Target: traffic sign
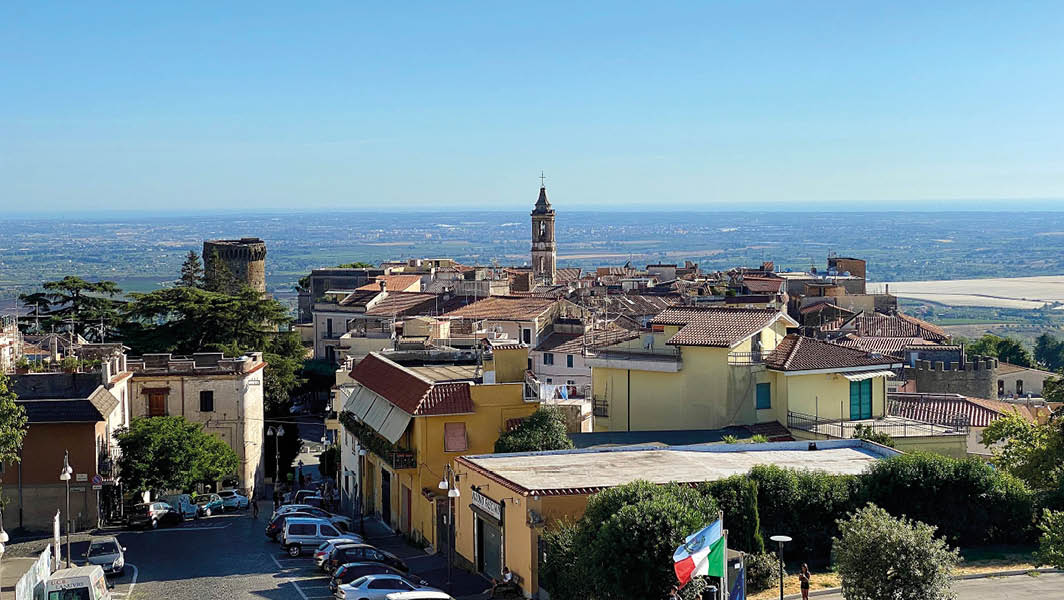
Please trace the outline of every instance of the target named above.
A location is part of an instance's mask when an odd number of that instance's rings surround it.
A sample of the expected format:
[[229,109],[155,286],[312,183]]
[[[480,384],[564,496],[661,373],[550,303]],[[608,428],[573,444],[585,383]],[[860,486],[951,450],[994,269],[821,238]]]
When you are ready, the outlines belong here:
[[95,474],[92,479],[92,483],[95,489],[99,489],[95,487],[97,486],[101,486],[103,482],[102,478],[99,474]]

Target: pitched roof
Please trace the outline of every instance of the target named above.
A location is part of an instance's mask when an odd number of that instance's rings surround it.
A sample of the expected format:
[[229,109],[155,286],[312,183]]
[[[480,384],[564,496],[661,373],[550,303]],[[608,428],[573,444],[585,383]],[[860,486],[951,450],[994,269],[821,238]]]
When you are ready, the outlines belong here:
[[968,397],[957,394],[911,393],[890,393],[888,397],[888,414],[925,422],[946,425],[956,425],[959,418],[964,418],[971,427],[986,427],[999,418],[1013,412],[1029,422],[1035,422],[1036,418],[1026,406],[985,399]]
[[48,399],[65,400],[88,399],[101,384],[100,373],[72,373],[54,372],[52,373],[38,373],[16,374],[10,376],[10,389],[21,400],[41,400]]
[[575,268],[570,268],[559,268],[556,270],[555,279],[558,283],[567,283],[571,281],[579,279],[581,275],[581,269],[577,267]]
[[377,316],[392,316],[414,314],[421,314],[434,312],[437,298],[436,294],[428,294],[417,292],[389,292],[386,296],[366,311],[366,315]]
[[940,346],[933,341],[918,337],[846,337],[838,339],[835,343],[844,346],[861,350],[867,352],[892,353],[900,353],[903,349],[914,346]]
[[598,328],[589,330],[585,334],[565,333],[554,332],[541,341],[535,350],[540,351],[573,354],[578,354],[585,348],[596,348],[608,346],[619,342],[637,338],[640,333],[619,327],[611,327],[607,329]]
[[743,286],[747,288],[750,292],[755,294],[762,293],[769,293],[776,294],[780,293],[785,280],[781,278],[773,277],[764,277],[744,276],[742,282]]
[[950,337],[946,331],[938,326],[914,317],[900,313],[889,315],[876,313],[872,315],[860,314],[843,324],[843,327],[851,326],[855,328],[858,335],[868,337],[920,337],[924,339],[935,341],[948,341]]
[[20,399],[16,402],[25,408],[29,423],[70,423],[77,422],[92,423],[104,421],[119,404],[118,400],[105,388],[97,383],[97,387],[84,398],[70,398]]
[[792,334],[785,337],[764,360],[765,365],[770,369],[784,371],[799,371],[829,369],[840,369],[875,366],[890,367],[893,361],[889,358],[874,357],[862,351],[808,337]]
[[375,280],[355,289],[359,291],[380,291],[380,282],[384,281],[387,291],[407,291],[416,284],[418,289],[410,291],[420,291],[420,275],[384,275],[375,277]]
[[435,384],[394,362],[375,353],[370,353],[367,357],[360,361],[351,372],[351,377],[364,386],[390,402],[410,415],[421,416],[472,413],[474,409],[467,382]]
[[671,307],[663,311],[652,320],[651,324],[680,326],[682,328],[665,343],[672,345],[706,346],[727,347],[746,338],[763,329],[778,319],[787,317],[777,310],[773,309]]
[[521,321],[534,319],[549,309],[558,301],[552,298],[531,297],[497,296],[491,296],[447,313],[443,316],[453,317],[501,320],[516,320]]

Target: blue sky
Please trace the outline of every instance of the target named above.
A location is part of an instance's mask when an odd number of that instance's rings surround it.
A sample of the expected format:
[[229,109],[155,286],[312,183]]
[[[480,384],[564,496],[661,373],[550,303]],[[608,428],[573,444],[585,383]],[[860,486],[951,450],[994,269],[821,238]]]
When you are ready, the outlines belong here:
[[401,3],[158,3],[115,6],[83,2],[5,3],[0,9],[0,206],[10,212],[242,210],[248,207],[355,210],[459,206],[510,210],[533,204],[541,168],[556,206],[604,209],[1045,208],[1064,208],[1064,2],[849,2],[729,2]]

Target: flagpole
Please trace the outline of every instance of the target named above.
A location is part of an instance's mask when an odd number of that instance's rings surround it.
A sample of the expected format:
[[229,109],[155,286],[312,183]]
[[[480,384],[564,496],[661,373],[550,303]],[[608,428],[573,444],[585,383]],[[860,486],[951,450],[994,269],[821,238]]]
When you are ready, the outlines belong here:
[[721,584],[721,600],[728,600],[728,588],[727,584],[728,578],[727,568],[728,564],[727,553],[728,555],[727,530],[723,526],[723,511],[719,511],[718,516],[721,522],[724,541],[723,556],[723,564]]

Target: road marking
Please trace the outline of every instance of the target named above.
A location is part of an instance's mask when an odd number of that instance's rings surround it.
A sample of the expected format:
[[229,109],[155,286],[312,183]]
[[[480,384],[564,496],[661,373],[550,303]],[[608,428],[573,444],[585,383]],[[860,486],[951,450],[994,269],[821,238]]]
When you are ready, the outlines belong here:
[[218,526],[196,527],[180,527],[165,529],[156,529],[155,532],[188,531],[215,530],[227,528],[233,525],[231,522],[227,524]]
[[127,597],[131,596],[136,585],[139,573],[138,569],[134,564],[127,563],[126,566],[132,568],[133,572],[131,578],[128,591],[119,593],[113,593],[112,596],[117,597]]
[[[292,584],[294,588],[303,600],[309,600],[307,596],[303,592],[297,584],[293,580],[289,579],[288,583]],[[283,571],[286,569],[277,559],[277,557],[271,554],[270,556],[281,571]]]

